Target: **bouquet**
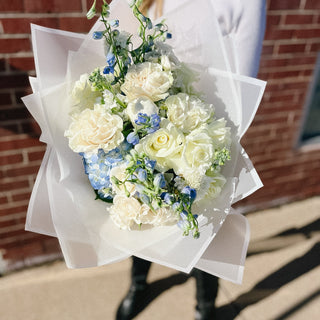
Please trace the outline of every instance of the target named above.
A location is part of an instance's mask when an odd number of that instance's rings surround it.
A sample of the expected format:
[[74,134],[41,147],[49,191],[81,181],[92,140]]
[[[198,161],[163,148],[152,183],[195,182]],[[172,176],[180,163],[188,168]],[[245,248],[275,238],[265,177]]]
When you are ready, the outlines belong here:
[[[138,10],[139,1],[132,1],[131,8],[123,0],[116,0],[109,6],[104,0],[100,19],[87,36],[33,26],[32,33],[38,79],[30,78],[34,93],[23,100],[42,128],[42,139],[48,146],[30,201],[26,229],[58,237],[68,267],[95,266],[121,260],[133,254],[186,272],[196,267],[236,282],[241,281],[245,254],[248,242],[248,227],[245,217],[231,212],[231,205],[260,187],[261,183],[239,141],[252,120],[262,95],[265,84],[258,80],[240,76],[232,72],[232,49],[226,54],[226,46],[232,44],[232,39],[222,39],[215,20],[209,19],[213,26],[196,39],[197,29],[185,31],[181,29],[180,18],[187,19],[192,26],[192,1],[186,1],[181,9],[154,24]],[[197,7],[210,16],[211,5],[201,0]],[[95,3],[88,13],[90,19],[95,13]],[[55,61],[51,67],[46,62],[50,55]],[[213,37],[215,44],[207,45],[208,36]],[[249,114],[241,112],[244,100]],[[199,54],[195,62],[192,52],[196,49]],[[182,39],[184,44],[183,50],[179,44]]]
[[106,30],[93,32],[93,39],[104,39],[107,65],[98,67],[89,74],[83,74],[72,89],[73,106],[71,115],[72,121],[65,133],[69,140],[69,147],[82,156],[86,173],[98,199],[114,204],[106,208],[113,222],[121,229],[127,229],[178,224],[187,236],[191,230],[195,239],[199,237],[197,217],[192,211],[192,204],[204,199],[209,200],[218,197],[226,181],[225,177],[221,174],[221,168],[230,157],[231,134],[224,118],[216,119],[214,115],[214,106],[203,101],[192,84],[197,78],[196,74],[175,56],[171,47],[163,41],[172,36],[164,23],[152,24],[151,20],[142,14],[134,1],[133,12],[139,23],[140,44],[136,49],[130,39],[134,36],[124,31],[118,31],[119,20],[106,20],[110,14],[108,4],[104,3],[102,7],[101,20],[104,24]]

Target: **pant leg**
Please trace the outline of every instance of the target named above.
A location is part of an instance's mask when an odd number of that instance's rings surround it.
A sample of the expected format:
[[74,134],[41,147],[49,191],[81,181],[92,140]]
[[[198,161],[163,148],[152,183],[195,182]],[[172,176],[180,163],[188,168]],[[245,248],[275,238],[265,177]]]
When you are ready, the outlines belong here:
[[139,286],[143,287],[146,285],[146,281],[150,267],[151,267],[151,262],[134,256],[132,258],[132,262],[131,275],[132,285],[139,287]]

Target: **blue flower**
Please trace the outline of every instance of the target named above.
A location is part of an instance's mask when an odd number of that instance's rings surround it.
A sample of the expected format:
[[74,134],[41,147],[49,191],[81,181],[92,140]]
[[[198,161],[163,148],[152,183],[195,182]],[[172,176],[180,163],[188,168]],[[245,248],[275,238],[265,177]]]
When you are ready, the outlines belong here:
[[137,176],[140,181],[145,182],[147,179],[147,171],[143,169],[139,168],[138,171]]
[[151,203],[150,198],[150,197],[143,193],[141,195],[139,192],[139,197],[142,202],[148,205],[149,204]]
[[103,189],[99,189],[98,192],[99,196],[103,199],[112,200],[113,198],[113,196],[111,192],[111,188],[101,188]]
[[181,203],[179,202],[175,202],[174,204],[173,202],[172,208],[174,211],[178,211],[181,205]]
[[101,31],[95,31],[93,34],[93,39],[98,40],[102,38],[103,36],[103,32]]
[[156,160],[152,160],[148,158],[146,158],[145,157],[144,162],[147,168],[151,170],[152,172],[154,169],[156,164]]
[[135,118],[135,123],[138,125],[143,125],[147,123],[148,122],[148,118],[149,118],[147,114],[143,113],[138,113],[138,116],[136,120]]
[[108,66],[104,68],[103,72],[104,74],[108,74],[112,73],[113,75],[114,71],[114,67],[110,66]]
[[174,203],[175,199],[173,195],[167,192],[165,192],[161,194],[161,197],[165,203],[170,205]]
[[166,183],[164,176],[162,173],[157,173],[159,174],[156,174],[153,181],[154,185],[156,188],[160,188],[161,189],[165,187]]
[[139,137],[137,133],[133,131],[134,132],[132,132],[128,135],[126,139],[128,143],[129,143],[133,145],[135,145],[139,143]]
[[110,51],[109,51],[106,57],[106,60],[109,66],[109,67],[113,67],[114,66],[116,62],[116,58],[114,54]]
[[121,152],[120,148],[116,148],[111,150],[106,154],[105,155],[105,160],[108,164],[112,165],[121,161],[124,160],[123,154]]
[[119,26],[119,20],[115,19],[116,20],[113,20],[109,22],[111,27],[115,27],[115,28]]
[[197,194],[195,189],[190,187],[191,186],[187,186],[182,189],[181,193],[189,197],[191,204],[195,199]]

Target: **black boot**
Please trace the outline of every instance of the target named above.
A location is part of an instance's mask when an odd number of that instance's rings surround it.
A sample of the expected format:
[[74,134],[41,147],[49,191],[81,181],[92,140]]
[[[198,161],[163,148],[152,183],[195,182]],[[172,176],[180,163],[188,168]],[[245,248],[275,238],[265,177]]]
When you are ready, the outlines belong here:
[[215,301],[217,296],[218,290],[218,278],[214,276],[200,270],[196,269],[192,272],[196,280],[196,295],[197,303],[195,315],[195,320],[215,320]]
[[116,320],[128,320],[134,318],[137,314],[143,310],[144,302],[147,297],[147,290],[148,286],[146,281],[151,262],[135,257],[133,257],[131,273],[131,285],[127,294],[120,304],[117,311]]

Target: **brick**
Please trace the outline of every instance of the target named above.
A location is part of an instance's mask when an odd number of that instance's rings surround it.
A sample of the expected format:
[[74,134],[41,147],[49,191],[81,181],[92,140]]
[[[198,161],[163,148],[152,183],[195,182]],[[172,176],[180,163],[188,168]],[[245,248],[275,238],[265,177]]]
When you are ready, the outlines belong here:
[[260,73],[261,78],[264,79],[270,80],[271,79],[279,79],[288,78],[297,77],[300,75],[300,71],[281,71],[277,72],[270,72],[263,74],[265,73]]
[[311,28],[309,29],[305,29],[295,30],[294,35],[296,38],[301,39],[316,38],[320,38],[320,28]]
[[318,53],[316,52],[320,51],[320,42],[316,43],[312,43],[310,47],[310,52],[314,52]]
[[29,193],[24,193],[16,194],[12,195],[12,199],[14,202],[18,201],[16,202],[20,201],[29,200],[31,195],[31,192],[27,192]]
[[9,231],[4,234],[1,234],[0,232],[0,240],[14,236],[24,235],[23,234],[27,232],[24,229],[24,224],[21,224],[19,227],[19,229],[14,231]]
[[0,166],[4,166],[4,165],[20,163],[23,161],[23,155],[20,153],[16,153],[18,154],[15,154],[3,156],[0,155]]
[[20,133],[19,126],[16,124],[8,125],[2,124],[0,128],[0,137],[16,136],[17,133]]
[[25,87],[29,85],[28,75],[26,74],[12,74],[10,75],[0,75],[0,89],[8,89],[13,88],[13,89],[21,87]]
[[320,10],[320,4],[319,0],[307,0],[305,5],[305,9],[313,9]]
[[5,233],[7,229],[16,225],[20,225],[25,223],[25,217],[21,218],[16,218],[3,221],[0,221],[0,231],[1,233]]
[[39,138],[41,134],[41,130],[40,127],[37,122],[32,119],[29,119],[31,120],[21,125],[23,133],[25,133],[33,136],[37,138]]
[[281,15],[267,15],[266,24],[267,26],[266,30],[267,29],[274,26],[278,25],[280,23]]
[[60,19],[60,28],[67,31],[86,33],[90,30],[96,20],[96,19],[89,20],[85,17],[79,17],[81,18],[73,17],[63,17],[61,18]]
[[0,191],[2,192],[16,190],[28,188],[30,187],[29,182],[28,180],[20,180],[22,181],[6,182],[0,181]]
[[8,197],[6,196],[1,196],[0,199],[0,205],[3,205],[8,203]]
[[11,107],[6,109],[2,108],[0,115],[0,121],[6,121],[20,119],[25,119],[30,117],[30,115],[27,109],[25,108],[15,108]]
[[11,97],[10,93],[0,93],[0,105],[10,105],[12,103],[11,98]]
[[32,91],[31,87],[26,87],[28,88],[18,89],[20,90],[15,90],[15,101],[17,104],[21,104],[23,103],[21,99],[23,97],[32,93]]
[[279,46],[278,52],[279,54],[288,53],[296,53],[305,52],[306,44],[302,43],[304,44],[284,44]]
[[42,160],[42,159],[44,155],[44,150],[41,151],[31,152],[28,153],[28,159],[30,162],[35,161],[37,161]]
[[23,0],[1,0],[0,3],[0,12],[23,12],[24,10],[24,5]]
[[2,58],[0,60],[0,71],[5,71],[6,67],[6,60]]
[[274,45],[263,45],[262,50],[262,56],[265,55],[269,55],[273,54],[274,50]]
[[283,29],[267,28],[265,34],[265,40],[270,40],[287,39],[291,39],[293,35],[296,30],[292,29],[293,30]]
[[38,1],[30,0],[26,0],[24,1],[25,7],[25,12],[31,13],[32,12],[46,13],[59,12],[59,13],[66,12],[80,12],[82,11],[81,0],[67,0],[69,1],[63,0],[36,0]]
[[16,38],[8,39],[4,38],[6,39],[0,39],[0,53],[10,53],[25,52],[29,52],[31,49],[31,44],[29,39],[27,38],[20,38],[16,39]]
[[285,24],[289,25],[291,24],[295,25],[300,24],[311,24],[313,21],[314,15],[308,14],[290,14],[285,17]]
[[22,57],[18,58],[10,58],[8,62],[9,64],[10,69],[13,71],[31,71],[35,70],[34,58],[32,57]]
[[60,253],[61,251],[59,243],[57,239],[58,238],[49,237],[51,238],[47,237],[42,243],[44,250],[44,252],[48,254],[55,253]]
[[24,176],[30,175],[37,174],[37,173],[39,169],[40,165],[34,165],[30,166],[21,166],[17,168],[9,169],[6,170],[4,174],[4,176],[10,178]]
[[309,56],[303,55],[303,57],[293,57],[287,58],[289,57],[281,58],[262,59],[260,63],[260,71],[264,68],[281,67],[292,66],[309,65],[313,66],[316,62],[316,57],[314,56]]
[[299,9],[300,4],[300,0],[270,0],[269,9],[270,10],[290,10]]
[[26,212],[27,208],[27,205],[23,205],[21,206],[13,207],[5,209],[1,209],[0,212],[0,216],[7,216],[12,214],[23,213],[21,212]]
[[1,142],[1,150],[13,150],[24,149],[37,146],[43,146],[43,143],[38,140],[39,139],[33,138],[27,138],[23,139],[17,139],[9,141],[5,141]]
[[9,34],[13,34],[30,33],[31,31],[30,25],[31,23],[39,25],[50,28],[59,28],[59,22],[58,18],[10,18],[6,19],[2,19],[1,21],[3,26],[4,33]]

